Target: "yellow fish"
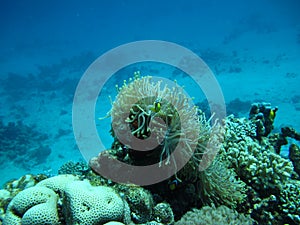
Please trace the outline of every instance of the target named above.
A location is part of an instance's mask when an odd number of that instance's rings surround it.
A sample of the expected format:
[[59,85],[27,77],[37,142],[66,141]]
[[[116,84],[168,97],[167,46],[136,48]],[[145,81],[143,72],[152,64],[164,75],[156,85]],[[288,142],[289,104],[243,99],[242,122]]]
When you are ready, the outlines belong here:
[[161,101],[162,99],[161,98],[157,98],[153,104],[153,107],[150,108],[150,110],[156,113],[160,111],[161,107]]

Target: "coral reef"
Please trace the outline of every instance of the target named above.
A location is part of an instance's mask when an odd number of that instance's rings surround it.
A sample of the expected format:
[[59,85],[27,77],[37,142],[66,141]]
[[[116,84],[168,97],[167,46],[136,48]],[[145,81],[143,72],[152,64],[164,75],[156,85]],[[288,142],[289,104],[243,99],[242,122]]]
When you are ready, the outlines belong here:
[[174,217],[172,209],[168,203],[160,203],[156,205],[153,210],[153,218],[154,218],[156,222],[164,224],[174,224]]
[[[273,145],[275,150],[277,154],[280,154],[281,148],[281,146],[289,144],[288,138],[291,138],[297,141],[299,141],[300,139],[300,133],[291,127],[282,127],[281,129],[281,133],[276,133],[269,135],[268,140],[269,138],[270,143]],[[294,146],[289,146],[292,147]]]
[[0,144],[0,149],[4,149],[1,152],[1,159],[0,163],[3,163],[7,161],[11,161],[17,166],[27,169],[44,162],[51,153],[51,149],[46,143],[48,136],[44,134],[37,131],[34,126],[29,126],[24,124],[20,121],[16,122],[10,122],[6,125],[0,120],[0,137],[1,135]]
[[47,176],[42,174],[36,175],[35,175],[28,174],[23,176],[18,179],[9,181],[7,182],[3,185],[4,189],[0,190],[0,221],[4,220],[5,211],[7,207],[10,202],[17,194],[25,189],[35,186],[38,182],[47,178]]
[[174,224],[174,216],[173,211],[169,203],[161,202],[161,200],[153,200],[153,194],[148,190],[142,187],[136,185],[130,184],[114,184],[112,187],[127,201],[130,208],[130,212],[132,222],[136,224],[147,224],[151,223],[156,224]]
[[90,52],[86,52],[68,59],[63,59],[58,63],[50,65],[37,65],[38,71],[34,74],[22,74],[10,73],[5,77],[0,79],[0,86],[10,98],[9,100],[15,102],[20,101],[20,99],[32,98],[31,94],[36,92],[38,90],[43,93],[48,92],[56,92],[61,91],[65,98],[72,98],[77,84],[77,78],[69,78],[67,74],[71,74],[69,72],[82,74],[85,71],[81,68],[86,68],[95,58],[94,54]]
[[34,175],[30,174],[28,174],[23,176],[18,179],[9,181],[4,184],[4,189],[10,192],[11,197],[13,197],[21,191],[27,188],[32,187],[41,181],[47,178],[47,176],[43,174]]
[[[110,113],[113,119],[111,132],[114,138],[111,149],[100,153],[99,156],[90,161],[90,167],[82,162],[68,162],[59,169],[59,175],[49,178],[44,175],[26,175],[18,179],[6,183],[0,193],[0,224],[9,225],[46,224],[131,225],[137,224],[141,225],[234,224],[300,224],[299,147],[294,143],[289,146],[289,159],[279,155],[281,146],[288,143],[289,139],[299,140],[299,133],[290,127],[283,127],[280,134],[271,134],[277,109],[266,103],[255,103],[251,107],[249,119],[230,116],[221,121],[225,125],[224,130],[219,124],[213,123],[211,118],[207,120],[202,111],[190,104],[191,99],[185,96],[183,91],[177,83],[173,88],[162,86],[162,82],[153,82],[150,77],[140,77],[138,72],[135,77],[118,89],[118,95]],[[145,166],[154,164],[159,168],[166,168],[172,175],[160,182],[142,187],[130,182],[117,183],[96,173],[98,168],[103,166],[112,173],[121,173],[122,168],[113,163],[115,159],[132,166]],[[144,141],[156,134],[154,140],[156,145],[153,149],[146,145],[141,146],[145,152],[123,140],[125,132],[125,138],[134,138]],[[209,165],[202,170],[198,170],[207,152]],[[210,152],[207,144],[218,144],[220,152]],[[174,149],[180,146],[179,156],[185,164],[173,156]],[[13,124],[6,126],[2,124],[0,128],[15,129]],[[220,135],[217,131],[224,131],[224,138]],[[25,139],[22,131],[19,140]],[[106,164],[100,160],[105,156]],[[231,104],[239,104],[238,100]]]
[[265,144],[260,144],[253,138],[252,138],[256,131],[252,121],[244,119],[238,119],[231,116],[227,118],[226,123],[227,132],[226,130],[225,142],[222,147],[227,159],[230,163],[230,167],[234,168],[236,172],[243,181],[250,185],[255,189],[261,192],[267,191],[267,192],[280,190],[283,183],[288,181],[291,177],[294,169],[292,163],[288,160],[281,157],[275,153],[272,145],[265,140]]
[[[237,178],[235,172],[227,169],[227,165],[222,162],[218,157],[214,160],[215,152],[207,147],[208,143],[213,146],[218,144],[220,138],[221,129],[217,124],[210,125],[210,120],[207,121],[203,113],[198,109],[190,104],[191,99],[186,97],[182,88],[177,85],[171,89],[166,86],[162,86],[162,81],[153,82],[150,77],[140,77],[138,72],[135,78],[131,79],[129,83],[125,82],[119,91],[110,113],[112,120],[112,134],[115,140],[111,150],[100,153],[98,157],[91,160],[90,164],[93,170],[97,172],[104,168],[112,174],[122,174],[122,169],[115,166],[112,159],[117,159],[127,164],[140,166],[158,163],[161,168],[170,168],[169,172],[175,173],[175,177],[171,177],[169,181],[176,179],[181,186],[181,190],[187,189],[193,186],[196,193],[193,199],[189,200],[187,204],[194,207],[206,204],[224,204],[234,207],[245,198],[244,189],[245,184]],[[160,185],[153,187],[149,187],[153,193],[159,193],[165,200],[170,202],[172,208],[178,208],[178,212],[182,213],[186,211],[181,201],[172,201],[169,193],[169,189],[162,190],[165,184],[163,181]],[[145,144],[142,146],[146,151],[138,151],[132,145],[135,141],[127,142],[134,138],[145,140],[155,133],[157,136],[157,147],[149,150]],[[202,161],[202,156],[207,153],[205,161],[209,168],[200,172],[198,169]],[[175,159],[172,154],[176,147],[180,149]],[[178,194],[183,195],[184,191]],[[129,133],[126,127],[129,127]],[[223,180],[219,179],[221,176]]]
[[186,213],[180,220],[175,223],[175,225],[205,225],[226,224],[235,224],[252,225],[254,221],[252,220],[250,216],[246,216],[242,214],[240,214],[236,211],[225,206],[220,206],[216,208],[217,207],[215,207],[206,206],[201,209],[193,209],[193,210]]
[[238,98],[236,98],[226,104],[227,113],[228,115],[233,114],[236,116],[237,116],[241,113],[246,113],[248,112],[251,105],[251,102],[249,101],[243,101]]
[[248,201],[249,213],[251,213],[251,217],[257,221],[261,224],[273,225],[274,224],[299,224],[300,220],[300,213],[299,209],[300,203],[299,199],[300,189],[300,184],[298,180],[291,180],[290,182],[285,184],[280,191],[280,193],[272,194],[264,197],[252,189],[250,192]]
[[70,161],[62,165],[58,171],[58,174],[71,174],[76,175],[80,177],[84,177],[90,172],[90,168],[88,166],[85,162],[76,162]]
[[291,182],[284,185],[280,194],[279,200],[280,204],[278,205],[279,209],[279,212],[281,212],[283,222],[284,221],[288,221],[291,225],[292,223],[299,224],[300,222],[300,202],[299,198],[300,194],[300,182],[299,180],[297,181],[291,181]]
[[289,148],[289,157],[292,162],[294,166],[295,171],[300,177],[300,150],[299,146],[295,144],[291,144]]
[[299,220],[299,212],[297,208],[300,203],[299,197],[299,181],[294,179],[296,170],[290,160],[286,159],[275,153],[275,150],[272,144],[273,138],[271,134],[271,142],[268,137],[264,137],[257,141],[255,122],[244,118],[241,119],[231,116],[226,119],[226,129],[225,141],[223,147],[222,155],[228,159],[230,165],[236,172],[241,179],[247,183],[247,200],[241,205],[240,209],[244,212],[251,213],[252,218],[263,224],[281,224],[286,221],[290,224],[297,224]]
[[[10,192],[7,190],[4,189],[0,190],[0,221],[3,221],[3,220],[5,216],[5,210],[6,210],[8,205],[12,198]],[[0,223],[1,225],[1,222]]]
[[133,221],[134,222],[140,224],[140,223],[144,223],[148,221],[152,218],[152,211],[154,206],[154,202],[151,193],[141,187],[133,185],[129,185],[131,186],[126,186],[120,187],[124,192],[124,196],[129,205],[132,210],[131,211],[131,217]]
[[270,103],[266,103],[262,102],[264,103],[253,103],[250,110],[249,117],[251,120],[255,121],[256,127],[257,138],[260,139],[264,136],[264,137],[269,135],[273,129],[274,127],[273,125],[276,114],[276,113],[278,109],[277,107],[272,108]]

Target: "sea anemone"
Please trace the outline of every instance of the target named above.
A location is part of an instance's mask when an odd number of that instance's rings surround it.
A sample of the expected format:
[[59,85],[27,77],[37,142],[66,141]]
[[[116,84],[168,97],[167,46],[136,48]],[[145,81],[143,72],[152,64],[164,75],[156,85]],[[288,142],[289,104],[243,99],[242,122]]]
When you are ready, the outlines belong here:
[[[162,78],[153,78],[149,76],[141,77],[138,71],[133,78],[127,83],[125,80],[122,87],[117,87],[118,94],[110,112],[112,119],[112,134],[116,142],[129,150],[129,155],[134,165],[147,165],[159,162],[159,167],[165,166],[172,169],[178,179],[177,172],[184,167],[182,171],[183,177],[187,176],[192,179],[197,179],[198,170],[205,170],[214,159],[217,151],[218,134],[218,130],[216,125],[210,126],[211,119],[206,120],[204,113],[195,106],[192,100],[178,84]],[[163,86],[162,82],[168,83]]]
[[162,85],[167,80],[162,78],[153,78],[149,76],[141,77],[139,73],[135,73],[135,77],[124,83],[122,87],[117,87],[118,93],[109,114],[112,119],[112,134],[114,138],[112,149],[101,153],[90,161],[91,168],[98,173],[103,174],[115,181],[124,183],[131,182],[143,185],[149,185],[168,180],[175,180],[184,186],[192,183],[196,188],[198,193],[197,198],[204,204],[221,204],[234,205],[243,200],[243,195],[244,184],[235,179],[236,174],[226,169],[227,165],[220,161],[220,157],[216,157],[222,141],[222,126],[211,118],[206,120],[204,113],[193,104],[192,100],[176,82],[169,83]]
[[204,114],[192,103],[192,99],[187,96],[183,88],[176,84],[169,88],[167,85],[162,86],[162,80],[154,82],[152,77],[149,76],[141,77],[137,71],[133,80],[132,78],[129,83],[125,82],[121,88],[117,87],[118,93],[117,97],[113,104],[110,114],[112,117],[112,133],[115,139],[130,150],[130,154],[131,158],[147,158],[147,162],[151,161],[150,158],[159,161],[159,166],[170,165],[177,170],[181,169],[192,157],[193,170],[197,170],[202,156],[205,151],[205,145],[210,136],[210,130],[209,121],[206,121]]

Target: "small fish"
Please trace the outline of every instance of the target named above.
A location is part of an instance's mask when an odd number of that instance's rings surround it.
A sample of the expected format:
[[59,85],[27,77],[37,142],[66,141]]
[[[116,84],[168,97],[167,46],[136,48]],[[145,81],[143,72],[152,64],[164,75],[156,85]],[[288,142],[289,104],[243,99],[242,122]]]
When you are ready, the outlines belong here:
[[172,191],[174,191],[178,186],[180,182],[176,179],[172,180],[171,179],[168,183],[169,189]]
[[269,119],[272,121],[274,121],[276,114],[276,113],[278,109],[278,107],[274,107],[276,108],[270,110],[269,115]]
[[150,108],[150,110],[156,113],[160,111],[161,107],[161,103],[162,99],[161,98],[157,98],[153,104],[153,107]]

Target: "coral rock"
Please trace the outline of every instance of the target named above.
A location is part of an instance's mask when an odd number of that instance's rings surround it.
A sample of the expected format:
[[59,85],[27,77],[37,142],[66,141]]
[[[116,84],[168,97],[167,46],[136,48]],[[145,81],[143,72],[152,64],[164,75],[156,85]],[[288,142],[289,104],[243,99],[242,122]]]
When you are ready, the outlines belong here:
[[171,225],[169,224],[174,224],[174,215],[172,210],[169,204],[167,203],[159,203],[154,207],[154,211],[153,216],[156,221],[161,223]]
[[44,180],[40,182],[35,186],[40,187],[46,187],[51,189],[56,192],[62,193],[65,190],[66,186],[74,181],[79,180],[79,178],[73,175],[65,174],[61,175],[60,175],[49,178]]
[[25,225],[30,224],[34,225],[41,224],[48,224],[55,225],[59,223],[59,221],[56,204],[57,204],[58,197],[56,193],[50,189],[45,187],[32,187],[22,191],[12,200],[8,206],[6,215],[2,225]]
[[289,157],[292,162],[293,163],[295,172],[300,176],[300,150],[299,146],[298,146],[295,144],[291,144],[289,148]]
[[76,224],[85,225],[93,225],[102,224],[111,221],[123,221],[124,215],[124,202],[120,196],[110,187],[101,186],[95,187],[90,185],[89,181],[75,181],[66,186],[65,192],[64,205],[64,214],[66,219],[66,223],[70,225],[78,225]]

